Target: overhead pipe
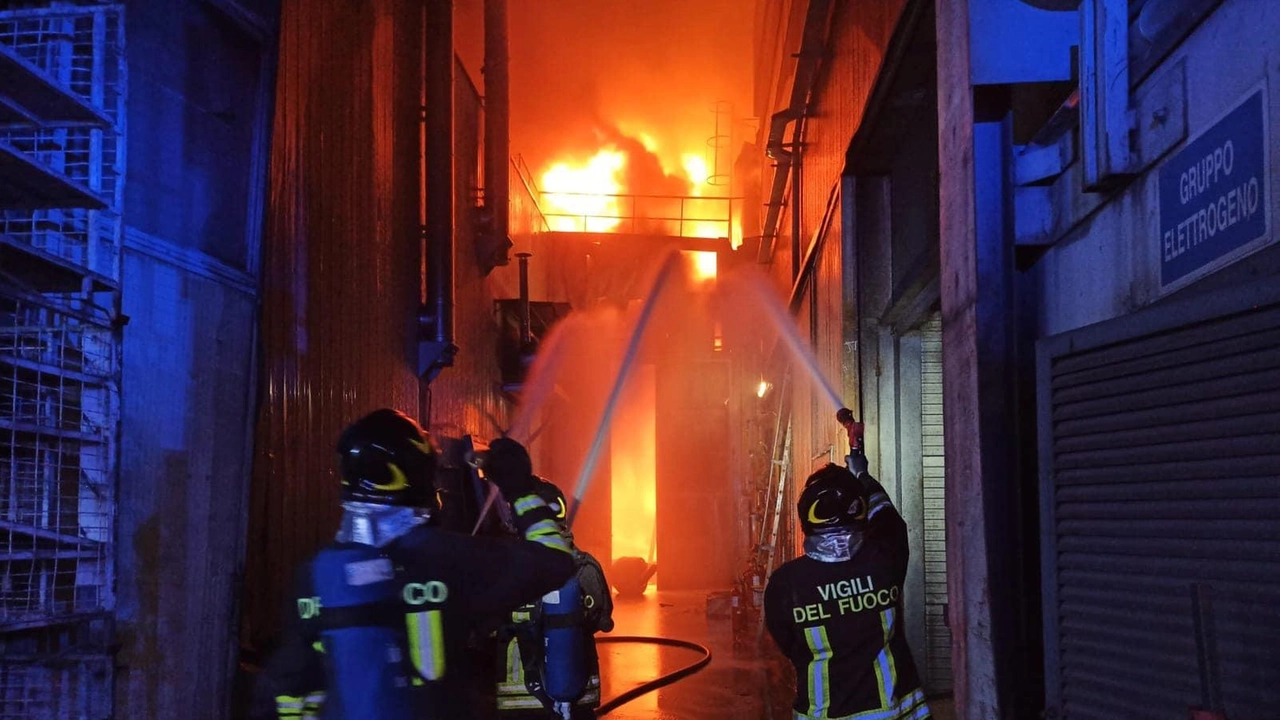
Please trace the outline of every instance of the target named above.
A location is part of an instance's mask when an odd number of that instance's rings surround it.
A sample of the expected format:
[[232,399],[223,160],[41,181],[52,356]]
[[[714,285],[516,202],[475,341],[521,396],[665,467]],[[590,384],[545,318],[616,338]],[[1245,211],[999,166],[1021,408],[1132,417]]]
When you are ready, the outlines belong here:
[[455,205],[453,139],[453,86],[455,66],[453,36],[452,0],[425,0],[425,60],[424,75],[425,97],[425,236],[427,260],[426,304],[420,316],[418,372],[429,384],[444,368],[452,366],[458,347],[454,344],[455,256]]
[[485,261],[485,265],[504,266],[509,264],[508,250],[512,245],[509,235],[510,138],[509,133],[510,116],[507,0],[484,0],[484,70],[485,131],[484,148],[484,204],[489,219],[490,243],[487,248],[491,251]]
[[[788,178],[792,173],[799,174],[797,152],[800,146],[803,126],[800,122],[807,114],[810,99],[825,48],[828,28],[834,4],[833,0],[811,0],[806,12],[800,49],[794,57],[797,59],[789,105],[771,116],[765,154],[776,163],[757,261],[765,265],[772,260],[777,238],[783,196],[786,190]],[[797,121],[789,149],[785,139],[787,126]],[[797,211],[798,197],[792,196],[793,213]],[[799,259],[793,258],[793,270]]]

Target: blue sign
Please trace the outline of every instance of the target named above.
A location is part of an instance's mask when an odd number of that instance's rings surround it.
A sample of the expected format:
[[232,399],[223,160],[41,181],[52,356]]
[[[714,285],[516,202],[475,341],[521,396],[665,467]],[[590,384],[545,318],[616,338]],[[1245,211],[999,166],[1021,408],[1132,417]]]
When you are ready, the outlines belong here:
[[1159,171],[1160,262],[1162,286],[1167,286],[1209,266],[1267,234],[1269,201],[1267,171],[1270,152],[1265,140],[1264,92],[1259,89],[1164,164]]

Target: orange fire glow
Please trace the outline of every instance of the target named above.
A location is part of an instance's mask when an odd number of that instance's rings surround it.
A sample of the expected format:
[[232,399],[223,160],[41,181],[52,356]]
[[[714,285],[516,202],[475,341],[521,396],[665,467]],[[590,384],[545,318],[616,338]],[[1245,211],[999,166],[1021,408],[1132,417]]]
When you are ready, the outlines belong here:
[[621,174],[626,165],[626,155],[614,149],[603,149],[583,164],[575,165],[565,162],[554,163],[541,177],[541,200],[551,230],[565,232],[611,232],[621,223],[621,210],[618,196],[622,191]]
[[610,446],[612,479],[612,552],[614,561],[620,557],[640,557],[656,563],[656,443],[655,370],[651,364],[636,369],[618,406],[612,427]]
[[717,256],[715,252],[707,251],[690,251],[686,253],[692,264],[694,279],[701,281],[714,280],[717,275]]
[[[702,238],[731,238],[735,246],[741,242],[738,213],[732,200],[726,195],[727,187],[713,185],[712,172],[705,150],[685,153],[659,143],[658,135],[635,125],[623,124],[615,133],[616,142],[609,142],[590,159],[573,161],[562,159],[551,164],[540,176],[541,204],[551,230],[566,232],[641,232],[643,228],[663,227],[671,235]],[[651,157],[648,161],[660,177],[629,178],[628,153],[646,153]],[[700,139],[686,147],[706,144]]]

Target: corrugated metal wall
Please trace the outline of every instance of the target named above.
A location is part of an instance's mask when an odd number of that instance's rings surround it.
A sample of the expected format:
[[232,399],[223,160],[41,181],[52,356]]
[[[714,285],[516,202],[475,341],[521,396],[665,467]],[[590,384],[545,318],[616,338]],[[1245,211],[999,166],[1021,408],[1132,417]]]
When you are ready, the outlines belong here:
[[880,70],[889,41],[907,0],[880,0],[876,2],[835,2],[827,62],[814,90],[814,107],[805,123],[802,204],[802,247],[806,245],[821,222],[831,189],[838,183],[845,166],[845,157],[849,144],[862,120],[867,101]]
[[[469,433],[485,439],[497,436],[507,425],[507,405],[498,391],[501,377],[497,349],[499,329],[493,302],[496,297],[515,297],[519,293],[501,294],[499,278],[516,269],[515,257],[507,268],[500,268],[488,277],[482,276],[475,252],[479,215],[477,207],[480,134],[482,127],[480,96],[459,61],[455,68],[455,216],[456,238],[455,276],[455,342],[460,348],[454,368],[447,369],[431,384],[428,425],[431,432],[456,437]],[[523,232],[525,219],[511,227],[512,232]],[[517,204],[516,209],[523,213],[528,210]]]
[[[810,285],[804,292],[807,297],[797,319],[804,337],[808,339],[829,381],[840,391],[855,385],[844,373],[854,370],[853,363],[844,363],[846,311],[852,309],[852,299],[844,296],[845,259],[842,250],[842,224],[839,204],[831,205],[832,190],[840,184],[848,146],[857,128],[895,26],[906,0],[891,0],[875,3],[836,3],[829,43],[829,54],[814,91],[814,107],[805,123],[801,199],[801,253],[826,221]],[[793,464],[800,479],[829,459],[839,463],[845,445],[828,404],[803,384],[795,384],[796,393]],[[770,274],[788,292],[792,281],[789,275],[793,204],[790,200],[778,224],[779,239]],[[847,397],[843,401],[856,407],[856,397]]]
[[421,4],[412,0],[380,0],[366,4],[295,2],[285,2],[282,21],[268,229],[263,263],[262,358],[264,369],[258,425],[242,641],[257,649],[276,631],[276,614],[294,566],[331,536],[338,514],[333,446],[344,425],[370,410],[389,405],[421,417],[433,433],[455,436],[468,433],[491,439],[508,420],[498,387],[497,326],[493,306],[496,278],[482,276],[476,257],[480,96],[459,62],[455,68],[455,109],[456,343],[460,348],[455,366],[444,370],[423,398],[416,375],[416,320],[423,293],[419,215]]
[[[839,392],[843,387],[844,310],[842,249],[840,241],[841,225],[838,213],[832,217],[818,251],[813,272],[803,290],[804,302],[797,320],[802,336],[814,353],[825,379]],[[794,390],[796,394],[793,417],[793,466],[800,481],[827,462],[841,463],[847,444],[835,419],[835,411],[814,378],[806,377],[798,364],[793,371]]]
[[394,406],[415,413],[419,398],[416,373],[415,320],[420,303],[419,148],[421,5],[413,0],[380,0],[364,3],[285,1],[282,11],[267,228],[262,271],[262,376],[248,542],[242,641],[259,648],[272,633],[295,564],[331,536],[338,514],[333,445],[344,426],[358,415],[382,406]]

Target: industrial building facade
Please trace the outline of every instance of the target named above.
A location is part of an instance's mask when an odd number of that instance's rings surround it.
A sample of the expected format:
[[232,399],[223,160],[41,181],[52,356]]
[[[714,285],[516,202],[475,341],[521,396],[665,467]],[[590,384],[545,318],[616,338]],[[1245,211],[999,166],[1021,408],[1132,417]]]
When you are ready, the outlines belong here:
[[[767,156],[762,203],[797,222],[762,223],[761,256],[793,298],[799,324],[866,424],[871,463],[913,524],[907,603],[909,638],[932,694],[953,692],[959,717],[1164,718],[1198,707],[1236,717],[1267,717],[1275,707],[1276,614],[1278,551],[1272,509],[1280,497],[1276,386],[1277,346],[1274,152],[1277,7],[1258,0],[1168,3],[1113,0],[762,4],[762,17],[782,18],[791,35],[762,32],[757,51],[761,153]],[[843,447],[830,420],[812,412],[812,430],[800,430],[795,472],[801,476]],[[810,388],[798,388],[797,408],[818,402]]]
[[[0,13],[0,635],[0,718],[229,717],[241,712],[246,679],[270,648],[293,566],[330,536],[338,512],[331,443],[351,417],[386,404],[412,412],[440,438],[491,439],[510,427],[525,363],[522,333],[544,337],[571,312],[642,300],[642,269],[669,250],[711,249],[722,270],[763,265],[826,376],[865,425],[868,457],[911,527],[905,627],[930,696],[954,698],[958,718],[1174,718],[1197,706],[1237,720],[1274,717],[1280,693],[1280,248],[1276,240],[1280,56],[1280,5],[1269,0],[759,0],[755,5],[755,142],[737,163],[745,242],[637,235],[620,244],[585,232],[550,232],[534,177],[490,129],[500,93],[481,90],[475,43],[454,47],[453,3],[184,0],[169,14],[137,2],[9,3]],[[643,358],[657,504],[650,548],[721,543],[703,556],[660,555],[666,588],[726,590],[763,551],[767,570],[800,550],[793,510],[804,477],[848,448],[821,393],[764,348],[744,350],[710,324]],[[561,387],[544,414],[561,418],[532,447],[537,466],[568,490],[597,428],[598,404]],[[586,497],[578,538],[604,559],[615,556],[610,482],[596,482]],[[448,236],[452,334],[430,313],[440,236]],[[534,255],[527,284],[506,264],[506,239]],[[434,382],[422,348],[463,352]],[[612,358],[591,358],[578,381],[605,383]],[[456,17],[475,19],[481,2],[459,0]],[[660,372],[677,361],[699,368],[692,376]]]

